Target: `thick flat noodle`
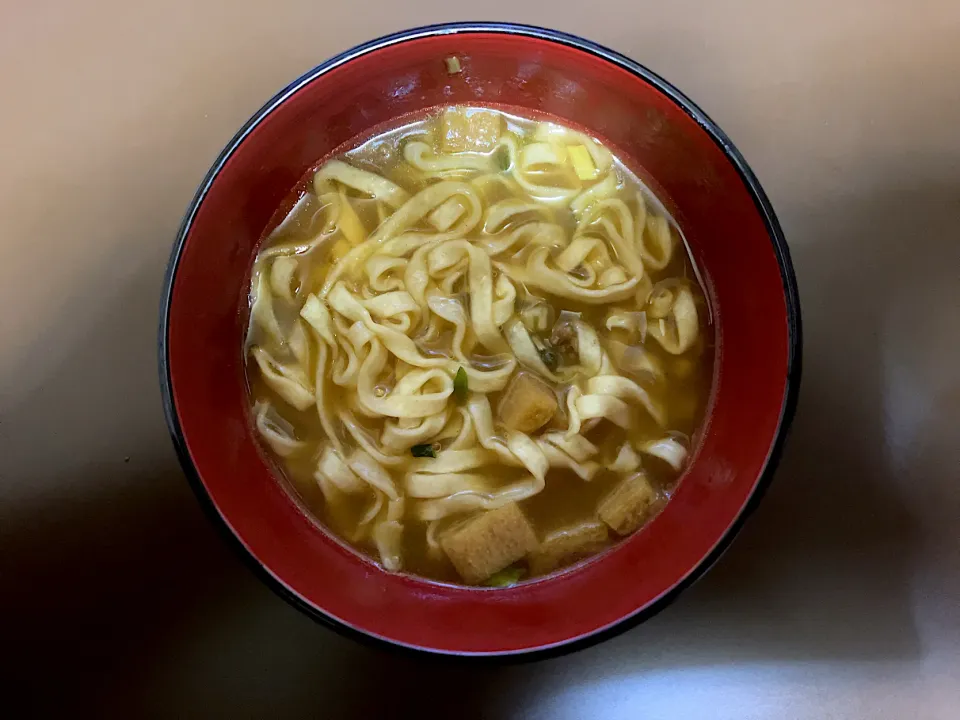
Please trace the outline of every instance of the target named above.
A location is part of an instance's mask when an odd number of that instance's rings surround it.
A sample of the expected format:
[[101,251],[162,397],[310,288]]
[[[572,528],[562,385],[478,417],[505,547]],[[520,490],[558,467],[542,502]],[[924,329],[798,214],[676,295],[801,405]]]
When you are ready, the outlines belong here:
[[391,477],[377,461],[366,451],[358,449],[354,451],[347,460],[347,465],[357,476],[369,485],[383,493],[391,500],[399,499],[400,495]]
[[446,294],[451,295],[455,293],[457,288],[461,286],[466,276],[466,269],[461,262],[457,267],[453,268],[440,279],[438,284],[441,291]]
[[386,362],[386,352],[381,344],[375,340],[370,352],[361,367],[358,382],[358,389],[361,405],[370,412],[378,415],[400,418],[419,418],[435,415],[443,411],[453,391],[453,381],[447,373],[439,369],[417,370],[408,374],[396,384],[392,391],[385,394],[378,394],[375,388],[377,379]]
[[326,299],[334,310],[351,321],[360,322],[395,356],[408,364],[425,368],[438,368],[448,365],[448,361],[441,358],[427,358],[421,354],[414,340],[401,331],[375,321],[363,301],[355,297],[342,283],[338,283]]
[[300,311],[300,316],[306,320],[317,332],[324,342],[332,349],[336,349],[337,345],[334,335],[334,329],[332,320],[327,309],[321,301],[314,294],[309,295]]
[[[353,377],[353,384],[359,369],[359,363],[350,345],[344,344],[345,352],[338,353],[340,346],[335,336],[331,317],[325,306],[316,296],[311,294],[305,302],[300,315],[310,326],[316,335],[319,350],[314,381],[314,400],[323,429],[329,439],[342,451],[340,440],[335,430],[330,410],[326,401],[326,380],[329,374],[337,384],[347,384]],[[338,356],[347,360],[346,365],[332,368],[332,374],[329,364],[330,358]],[[351,372],[353,376],[345,376],[345,372]]]
[[252,284],[251,299],[251,330],[255,327],[260,329],[267,336],[274,348],[279,348],[283,342],[283,334],[273,308],[273,301],[270,289],[269,276],[267,271],[261,262],[259,269],[255,271],[255,278]]
[[594,461],[578,462],[555,446],[544,441],[538,443],[548,461],[551,467],[561,467],[569,469],[573,471],[582,479],[590,482],[600,469],[600,465]]
[[592,419],[606,419],[625,429],[630,428],[630,417],[629,406],[621,400],[610,395],[586,394],[577,399],[576,406],[581,422]]
[[678,471],[682,469],[686,461],[688,455],[688,451],[679,441],[672,437],[666,437],[661,439],[644,443],[640,445],[638,449],[644,453],[658,458],[669,464],[674,470]]
[[507,447],[536,480],[538,484],[542,487],[549,464],[540,446],[525,433],[512,431],[507,433]]
[[635,334],[639,336],[639,340],[642,344],[646,340],[647,324],[647,319],[645,311],[631,311],[620,308],[614,308],[609,311],[604,323],[607,330],[621,329],[625,331],[631,335]]
[[566,146],[573,145],[583,145],[590,155],[598,174],[604,173],[612,166],[613,158],[610,152],[603,145],[584,133],[553,123],[543,122],[538,124],[533,139],[542,142],[547,141],[561,144]]
[[496,326],[499,327],[505,324],[513,314],[516,297],[516,289],[506,276],[500,274],[495,282],[494,293],[495,299],[492,307],[493,321]]
[[515,182],[529,194],[543,202],[555,202],[559,203],[570,200],[580,192],[580,182],[570,187],[544,185],[536,182],[528,177],[530,168],[524,164],[519,144],[515,136],[506,132],[501,139],[501,146],[505,148],[508,154],[512,176]]
[[324,165],[314,176],[314,184],[317,194],[320,195],[325,182],[333,180],[384,202],[391,207],[398,208],[408,201],[409,194],[397,185],[379,175],[357,168],[338,160],[332,160]]
[[402,548],[403,524],[397,521],[387,521],[377,525],[374,529],[372,535],[377,548],[381,563],[385,569],[391,572],[397,572],[403,567],[401,546]]
[[604,240],[597,237],[580,236],[574,238],[570,243],[555,259],[556,264],[560,270],[570,273],[582,264],[588,263],[591,268],[598,266],[602,268],[609,268],[613,265]]
[[416,510],[417,517],[422,521],[434,521],[449,517],[453,515],[467,513],[478,510],[492,510],[512,502],[518,502],[533,496],[539,492],[532,480],[516,483],[496,492],[488,493],[483,493],[468,491],[459,493],[443,498],[420,501]]
[[[421,501],[416,511],[418,518],[424,521],[435,521],[452,515],[469,512],[480,509],[489,510],[497,508],[511,502],[518,502],[538,494],[544,487],[543,477],[549,465],[544,454],[535,441],[517,432],[509,441],[515,451],[520,453],[522,465],[532,472],[531,477],[508,485],[494,491],[488,492],[469,490],[458,492],[443,498],[431,499]],[[512,451],[507,451],[514,459],[515,463],[518,459]]]
[[438,231],[448,231],[465,211],[465,209],[458,199],[454,197],[449,199],[432,211],[427,217],[427,221]]
[[296,439],[292,425],[287,421],[267,402],[259,402],[254,405],[255,423],[258,432],[272,449],[281,457],[288,457],[303,452],[309,445]]
[[354,494],[362,492],[366,489],[367,485],[349,466],[339,451],[328,445],[324,449],[320,457],[316,474],[318,480],[324,479],[339,491],[348,494]]
[[539,203],[516,198],[510,198],[495,203],[488,208],[485,214],[483,228],[485,233],[494,234],[504,229],[506,224],[523,216],[539,217],[550,223],[554,222],[554,213]]
[[305,324],[298,317],[293,323],[287,341],[287,346],[297,363],[306,370],[311,367],[311,350],[310,343]]
[[671,260],[674,243],[669,220],[665,216],[649,214],[643,194],[638,191],[636,195],[636,201],[638,209],[636,220],[634,226],[634,243],[645,265],[654,270],[660,270],[666,267]]
[[669,315],[676,300],[676,292],[678,288],[677,280],[669,279],[658,283],[652,288],[647,303],[647,312],[650,318],[655,319],[665,318]]
[[472,449],[479,443],[475,430],[472,416],[467,408],[460,407],[439,435],[437,439],[451,439],[448,447],[449,451]]
[[525,499],[542,491],[546,472],[549,467],[549,461],[537,442],[522,433],[510,432],[504,441],[494,435],[492,415],[488,400],[485,395],[472,394],[467,403],[467,411],[476,429],[476,438],[485,449],[493,451],[490,455],[509,465],[523,467],[530,473],[530,477],[493,491],[485,491],[473,488],[455,492],[447,497],[426,500],[419,505],[417,512],[420,519],[426,521],[437,520],[450,515],[478,509],[493,509],[509,502]]
[[418,231],[406,231],[399,235],[383,242],[377,252],[379,256],[394,258],[410,258],[418,250],[429,249],[445,239],[444,234],[431,233]]
[[362,303],[373,317],[384,318],[390,318],[400,314],[409,313],[419,313],[420,308],[409,293],[405,291],[395,291],[376,295]]
[[580,433],[582,424],[580,414],[577,408],[577,401],[582,395],[580,388],[575,385],[569,388],[565,398],[565,403],[569,422],[565,437],[568,438]]
[[471,393],[466,405],[466,409],[471,418],[476,437],[481,446],[496,453],[502,463],[511,466],[518,466],[522,463],[507,446],[505,438],[499,435],[494,426],[492,410],[488,398],[484,395],[477,393]]
[[407,264],[407,259],[400,257],[393,257],[381,254],[377,254],[368,260],[365,268],[370,288],[378,293],[382,293],[405,289],[403,277]]
[[430,272],[427,266],[427,256],[440,243],[442,239],[432,238],[424,241],[412,255],[407,264],[403,276],[405,288],[420,306],[422,309],[426,309],[426,292],[431,280]]
[[325,344],[319,342],[319,350],[315,375],[314,392],[314,402],[324,433],[337,450],[343,451],[342,442],[333,421],[331,410],[326,400],[326,381],[328,373],[328,364],[329,350]]
[[367,231],[347,195],[345,190],[341,187],[339,191],[340,204],[337,220],[337,227],[347,241],[352,246],[356,246],[362,243],[367,237]]
[[590,206],[581,219],[581,227],[595,226],[590,232],[597,232],[600,228],[615,250],[618,259],[633,276],[640,279],[645,273],[645,268],[634,238],[634,221],[628,206],[621,200],[613,198],[599,201]]
[[567,237],[563,228],[557,224],[545,222],[529,222],[511,230],[507,230],[491,235],[483,235],[471,241],[492,257],[533,245],[539,245],[549,248],[563,248],[567,243]]
[[[271,232],[268,237],[268,242],[287,236],[299,226],[303,219],[309,215],[315,217],[324,210],[324,205],[319,198],[308,192],[302,192],[288,213]],[[267,257],[264,253],[271,247],[263,247],[259,259]]]
[[494,282],[491,262],[488,255],[464,239],[445,243],[432,250],[428,264],[436,257],[434,264],[441,267],[449,262],[443,255],[465,254],[469,261],[468,280],[470,299],[470,316],[473,329],[481,343],[492,353],[506,352],[508,347],[501,334],[493,315]]
[[405,488],[409,497],[421,499],[442,498],[461,492],[468,492],[488,493],[496,486],[491,480],[491,474],[459,472],[431,473],[409,473],[405,478]]
[[577,462],[584,462],[598,453],[598,448],[591,442],[581,435],[577,434],[569,436],[559,432],[549,432],[543,435],[543,439],[562,450]]
[[600,287],[598,271],[594,263],[586,263],[579,266],[567,273],[566,278],[570,283],[580,288],[589,289],[595,287]]
[[427,301],[428,307],[433,314],[454,326],[454,334],[451,344],[451,349],[455,357],[462,362],[468,362],[466,355],[463,350],[462,345],[466,334],[468,323],[466,311],[462,303],[458,298],[445,296],[440,294],[432,294]]
[[394,452],[406,451],[413,446],[431,440],[439,434],[446,424],[450,409],[446,408],[442,412],[427,417],[412,419],[398,419],[389,418],[385,421],[380,440],[383,447],[388,450]]
[[433,473],[437,474],[458,473],[474,470],[498,462],[497,455],[479,446],[468,449],[445,450],[439,453],[436,458],[426,458],[415,460],[408,466],[408,471],[414,473]]
[[567,154],[562,145],[550,142],[535,142],[524,145],[520,151],[520,161],[522,166],[532,168],[538,166],[563,165],[567,160]]
[[[362,301],[356,298],[341,283],[334,288],[327,300],[335,311],[356,323],[360,323],[377,336],[389,352],[410,365],[426,368],[445,369],[452,376],[462,366],[458,363],[444,358],[424,357],[420,352],[415,341],[402,331],[376,322],[365,304],[373,301]],[[470,382],[470,387],[479,392],[490,392],[503,389],[516,365],[516,361],[508,357],[501,366],[489,369],[476,368],[471,365],[463,365]],[[493,305],[492,300],[489,304],[489,323],[482,323],[487,329],[488,337],[494,333],[499,337],[499,330],[493,321]],[[487,311],[480,293],[475,304],[477,316],[486,317]],[[363,402],[370,412],[374,412],[371,404]],[[468,358],[460,356],[460,363],[468,363]],[[384,366],[388,360],[385,354],[382,358]],[[382,371],[382,364],[373,375]]]
[[493,414],[488,397],[483,394],[471,392],[466,403],[466,409],[470,417],[477,439],[483,447],[497,452],[501,459],[509,458],[512,462],[513,456],[506,448],[505,441],[494,428]]
[[461,175],[473,172],[490,172],[496,169],[495,162],[490,155],[476,153],[467,153],[435,154],[431,146],[424,142],[418,141],[407,142],[404,148],[404,158],[415,168],[432,177],[456,175]]
[[576,326],[578,345],[579,362],[586,376],[593,376],[600,372],[604,362],[605,354],[602,349],[598,336],[591,326],[582,321],[577,321]]
[[[268,239],[268,245],[261,250],[257,259],[258,264],[264,263],[272,258],[291,256],[302,256],[318,250],[335,241],[337,234],[336,220],[340,211],[340,202],[338,193],[332,190],[332,185],[330,191],[320,194],[316,197],[310,194],[304,194],[288,215],[272,233]],[[273,242],[279,239],[286,239],[285,235],[294,223],[301,218],[307,207],[318,205],[313,212],[313,219],[310,224],[311,228],[319,226],[317,230],[305,238],[300,237],[295,240],[283,242]]]
[[338,338],[338,345],[340,350],[332,367],[330,376],[334,383],[341,387],[356,388],[358,380],[361,360],[357,355],[352,344],[346,338]]
[[603,179],[582,192],[573,199],[570,204],[571,210],[576,214],[581,214],[591,205],[600,200],[606,199],[614,195],[618,189],[618,180],[615,174],[611,172]]
[[616,457],[612,463],[608,466],[611,471],[619,473],[631,473],[637,470],[640,466],[640,457],[634,449],[629,443],[623,443],[618,450]]
[[637,286],[635,297],[637,307],[642,308],[646,303],[653,289],[653,283],[649,274],[646,274],[640,281]]
[[608,395],[637,404],[644,408],[651,417],[662,427],[666,425],[666,411],[664,407],[652,399],[648,392],[635,382],[623,376],[604,375],[591,378],[586,385],[589,393],[601,395]]
[[314,404],[314,393],[310,383],[301,367],[279,362],[264,348],[258,346],[253,348],[251,352],[260,369],[264,381],[283,399],[298,410],[304,410]]
[[697,309],[690,289],[684,286],[676,292],[673,303],[666,318],[661,318],[648,324],[648,334],[654,338],[666,351],[672,354],[682,354],[691,348],[697,339],[699,332],[699,323]]
[[442,181],[425,188],[412,197],[397,210],[363,243],[352,250],[329,271],[319,294],[324,298],[344,274],[352,274],[355,268],[366,262],[382,244],[409,230],[433,210],[454,196],[461,197],[467,210],[454,227],[444,233],[438,233],[436,237],[444,240],[461,237],[474,228],[481,219],[482,206],[474,188],[466,183],[455,181]]
[[404,530],[402,520],[405,510],[405,501],[403,497],[391,499],[387,506],[386,518],[376,523],[371,534],[378,551],[382,565],[389,571],[396,572],[402,568],[402,538]]
[[494,392],[504,389],[517,366],[515,358],[509,357],[496,367],[489,369],[483,369],[472,366],[462,366],[468,377],[468,386],[473,392],[484,393]]
[[600,275],[597,281],[598,286],[602,288],[621,284],[626,281],[627,277],[622,268],[618,267],[610,267],[603,271]]
[[520,309],[519,314],[520,320],[529,332],[545,333],[553,326],[553,311],[551,307],[541,300],[537,300],[532,302],[528,299],[527,303]]
[[299,263],[297,258],[292,256],[282,256],[275,259],[271,265],[270,276],[270,287],[274,294],[290,302],[294,302],[293,291],[293,279]]
[[380,448],[370,436],[365,428],[358,422],[353,414],[348,410],[343,409],[336,413],[343,426],[359,447],[371,456],[377,462],[381,465],[394,468],[406,465],[409,461],[407,456],[395,455],[389,455]]
[[350,538],[353,542],[359,543],[367,539],[371,532],[373,522],[381,513],[386,502],[384,494],[378,491],[374,490],[372,500],[364,514],[358,522],[357,527]]
[[495,262],[494,266],[507,275],[516,283],[522,283],[528,287],[537,288],[560,297],[579,301],[588,304],[601,304],[620,301],[632,296],[638,281],[637,277],[632,277],[619,284],[600,289],[590,289],[578,287],[570,281],[569,276],[547,265],[549,251],[545,248],[537,248],[530,255],[525,268],[507,263]]

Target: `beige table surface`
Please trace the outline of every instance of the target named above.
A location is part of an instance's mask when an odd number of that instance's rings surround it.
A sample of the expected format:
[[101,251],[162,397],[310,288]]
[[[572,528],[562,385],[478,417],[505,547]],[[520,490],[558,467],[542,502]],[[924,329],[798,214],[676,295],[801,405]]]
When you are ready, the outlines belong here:
[[[2,0],[0,7],[0,628],[3,704],[26,700],[36,712],[61,704],[72,716],[165,717],[396,717],[404,711],[426,716],[513,718],[960,718],[960,32],[960,2],[553,2],[395,2],[210,1]],[[790,241],[801,289],[806,335],[804,381],[794,433],[771,493],[730,551],[709,575],[654,620],[606,644],[566,658],[506,669],[409,660],[359,646],[315,625],[259,584],[207,525],[177,466],[161,413],[156,368],[156,321],[161,278],[180,217],[209,164],[242,122],[279,88],[328,56],[376,35],[417,24],[454,19],[496,19],[547,24],[603,42],[649,66],[685,90],[731,135],[764,183]]]

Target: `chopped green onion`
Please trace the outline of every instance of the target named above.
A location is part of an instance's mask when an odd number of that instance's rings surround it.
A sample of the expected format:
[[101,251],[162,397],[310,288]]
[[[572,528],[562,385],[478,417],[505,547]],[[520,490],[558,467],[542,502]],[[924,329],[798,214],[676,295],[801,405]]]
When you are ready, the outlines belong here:
[[458,404],[462,404],[467,401],[468,391],[468,377],[464,368],[460,367],[457,372],[454,379],[453,392],[455,400]]
[[503,588],[510,587],[517,584],[526,574],[526,570],[520,566],[511,566],[493,575],[483,583],[485,586]]
[[435,445],[432,443],[413,445],[410,450],[413,457],[422,458],[428,457],[431,458],[436,458],[437,454]]

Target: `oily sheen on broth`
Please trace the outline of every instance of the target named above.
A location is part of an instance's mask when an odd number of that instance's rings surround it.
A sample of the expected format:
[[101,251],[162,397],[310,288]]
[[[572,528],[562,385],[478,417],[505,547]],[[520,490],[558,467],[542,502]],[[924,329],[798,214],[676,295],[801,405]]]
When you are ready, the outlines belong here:
[[600,142],[570,128],[485,108],[450,107],[378,135],[319,167],[283,206],[293,208],[265,240],[254,263],[250,291],[250,326],[244,349],[254,426],[279,472],[323,525],[390,571],[406,571],[437,580],[500,587],[557,570],[605,549],[648,523],[669,499],[687,462],[691,438],[703,417],[712,370],[712,338],[709,311],[679,228],[647,186]]

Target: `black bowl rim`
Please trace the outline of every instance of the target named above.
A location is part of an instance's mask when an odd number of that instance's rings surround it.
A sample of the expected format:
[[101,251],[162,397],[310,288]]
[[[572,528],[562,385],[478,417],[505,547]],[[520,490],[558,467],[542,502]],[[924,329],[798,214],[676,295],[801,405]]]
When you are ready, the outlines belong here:
[[[294,607],[330,629],[365,644],[419,656],[468,658],[472,660],[527,661],[554,657],[590,647],[638,625],[665,608],[716,563],[760,501],[773,479],[795,411],[800,387],[802,356],[802,330],[799,294],[789,249],[772,205],[751,168],[726,134],[689,98],[657,74],[620,53],[574,35],[537,26],[497,22],[463,22],[423,26],[394,33],[360,44],[323,62],[288,85],[258,110],[241,128],[221,152],[202,181],[185,214],[177,234],[163,282],[160,309],[158,361],[164,415],[181,466],[201,506],[229,544],[263,582]],[[273,575],[239,540],[208,495],[187,448],[173,399],[168,351],[169,316],[174,283],[185,240],[199,208],[224,165],[248,135],[266,116],[308,83],[336,67],[381,48],[424,37],[460,33],[497,33],[543,39],[571,47],[608,61],[647,82],[681,108],[716,143],[739,174],[762,217],[775,252],[782,279],[788,321],[788,357],[786,385],[777,432],[755,488],[738,515],[710,552],[677,584],[648,606],[593,633],[546,647],[503,653],[464,653],[406,645],[348,626],[300,597]]]

